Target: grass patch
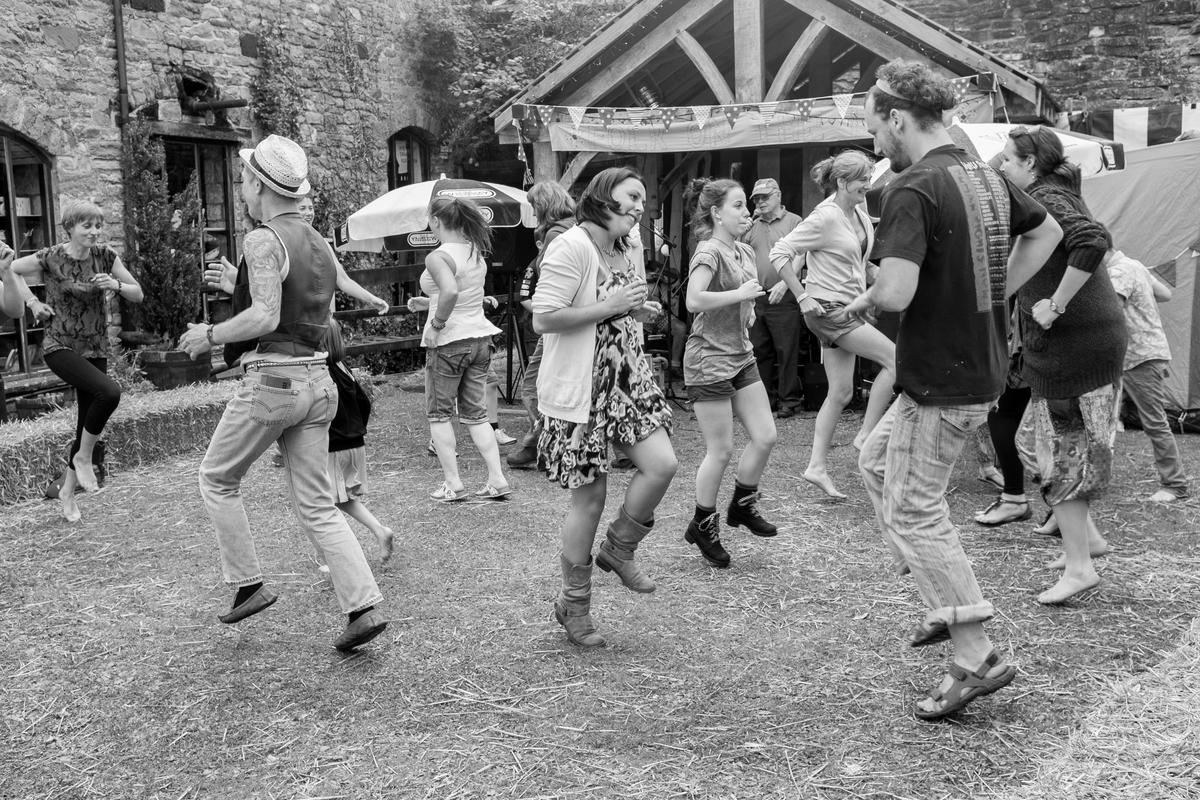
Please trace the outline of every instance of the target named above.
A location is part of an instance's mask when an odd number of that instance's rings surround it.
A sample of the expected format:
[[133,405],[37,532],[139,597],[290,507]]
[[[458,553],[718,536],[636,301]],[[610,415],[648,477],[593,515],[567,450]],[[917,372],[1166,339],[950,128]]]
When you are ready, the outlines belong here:
[[[1119,435],[1112,496],[1096,514],[1115,551],[1100,563],[1102,588],[1062,608],[1043,608],[1033,599],[1054,577],[1042,567],[1054,548],[1027,523],[986,530],[968,522],[993,496],[963,462],[947,499],[986,593],[1000,612],[990,632],[1021,669],[1013,687],[974,704],[956,722],[928,725],[911,717],[912,704],[941,677],[945,648],[908,649],[905,636],[922,611],[911,580],[888,577],[884,550],[866,496],[852,470],[855,418],[845,417],[830,462],[848,503],[826,504],[800,478],[812,432],[811,416],[780,422],[780,443],[763,482],[765,513],[782,531],[774,541],[728,532],[732,568],[712,571],[682,538],[703,441],[691,415],[677,411],[676,446],[683,466],[640,556],[660,587],[652,596],[633,595],[609,575],[597,573],[595,611],[610,647],[586,654],[569,645],[549,614],[557,586],[557,537],[567,495],[532,473],[511,473],[516,493],[508,504],[444,506],[426,498],[441,474],[424,450],[428,437],[420,396],[381,384],[368,449],[371,508],[399,534],[395,562],[377,572],[394,624],[360,655],[342,658],[330,646],[344,622],[290,510],[280,473],[263,458],[248,474],[244,494],[267,579],[282,599],[272,610],[234,628],[216,622],[232,595],[221,583],[211,525],[196,490],[197,450],[114,474],[103,492],[79,498],[85,521],[70,528],[58,521],[56,504],[31,502],[5,507],[0,529],[0,669],[4,690],[0,798],[100,797],[195,798],[817,798],[1110,797],[1069,776],[1120,762],[1125,796],[1184,797],[1176,784],[1138,769],[1186,780],[1170,763],[1194,763],[1194,743],[1176,738],[1196,726],[1160,729],[1154,708],[1185,716],[1194,705],[1195,669],[1184,685],[1177,676],[1195,660],[1193,620],[1200,598],[1200,508],[1195,501],[1157,508],[1139,502],[1156,488],[1148,440],[1138,431]],[[484,469],[469,443],[460,440],[461,468],[469,486],[483,481]],[[1185,463],[1200,464],[1200,439],[1180,438]],[[615,513],[627,475],[611,479],[609,514]],[[523,427],[515,410],[503,423],[514,434]],[[355,526],[371,558],[374,538]]]

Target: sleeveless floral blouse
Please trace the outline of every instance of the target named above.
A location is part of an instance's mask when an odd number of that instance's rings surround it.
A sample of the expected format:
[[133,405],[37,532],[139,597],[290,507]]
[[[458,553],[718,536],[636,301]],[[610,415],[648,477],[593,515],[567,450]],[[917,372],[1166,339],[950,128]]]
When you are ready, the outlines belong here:
[[59,350],[69,349],[86,358],[107,358],[109,351],[105,292],[93,285],[91,279],[95,274],[110,273],[118,255],[107,245],[93,246],[85,259],[78,260],[70,256],[65,245],[59,244],[37,251],[36,258],[42,271],[46,297],[45,302],[56,312],[45,324],[43,350],[46,355]]

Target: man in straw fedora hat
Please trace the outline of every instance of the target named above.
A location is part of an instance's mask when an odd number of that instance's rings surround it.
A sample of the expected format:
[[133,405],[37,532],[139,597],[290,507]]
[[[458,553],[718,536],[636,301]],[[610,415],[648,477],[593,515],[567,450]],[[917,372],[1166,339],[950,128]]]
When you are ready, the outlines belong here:
[[298,214],[299,199],[309,192],[307,157],[300,146],[287,138],[271,134],[254,148],[241,150],[243,197],[250,215],[261,223],[244,238],[247,291],[235,294],[235,317],[217,324],[191,324],[178,345],[196,359],[218,344],[258,339],[257,348],[241,357],[246,374],[216,428],[198,473],[201,493],[215,526],[225,581],[239,588],[230,611],[218,619],[232,625],[271,606],[278,597],[265,586],[240,491],[243,474],[273,442],[280,442],[290,495],[300,520],[328,566],[338,603],[349,618],[346,629],[333,643],[338,650],[349,651],[382,633],[388,621],[376,607],[383,599],[359,543],[336,508],[326,471],[329,425],[337,409],[338,395],[321,350],[336,280],[336,260],[327,243]]

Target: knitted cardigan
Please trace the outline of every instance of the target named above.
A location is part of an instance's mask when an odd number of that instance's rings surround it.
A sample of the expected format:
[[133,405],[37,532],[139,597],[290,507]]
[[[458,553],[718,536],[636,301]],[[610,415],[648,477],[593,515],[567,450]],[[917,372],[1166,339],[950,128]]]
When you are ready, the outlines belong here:
[[[1023,353],[1023,376],[1037,398],[1074,398],[1109,384],[1115,384],[1121,377],[1127,337],[1121,304],[1112,286],[1106,269],[1100,268],[1111,245],[1111,237],[1103,225],[1094,219],[1080,195],[1078,184],[1055,174],[1040,179],[1028,189],[1029,194],[1043,205],[1063,229],[1063,238],[1046,263],[1018,292],[1019,323]],[[1064,313],[1046,331],[1033,320],[1032,309],[1035,303],[1054,294],[1068,266],[1091,273],[1090,277],[1069,302]]]

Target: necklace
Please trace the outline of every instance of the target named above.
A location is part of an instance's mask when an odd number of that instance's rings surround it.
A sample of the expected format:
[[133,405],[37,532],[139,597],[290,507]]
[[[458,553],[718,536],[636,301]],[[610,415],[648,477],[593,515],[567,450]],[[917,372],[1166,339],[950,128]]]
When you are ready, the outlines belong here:
[[580,226],[601,255],[607,259],[615,259],[618,254],[615,245],[610,249],[608,251],[601,247],[587,226]]

